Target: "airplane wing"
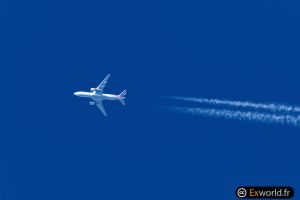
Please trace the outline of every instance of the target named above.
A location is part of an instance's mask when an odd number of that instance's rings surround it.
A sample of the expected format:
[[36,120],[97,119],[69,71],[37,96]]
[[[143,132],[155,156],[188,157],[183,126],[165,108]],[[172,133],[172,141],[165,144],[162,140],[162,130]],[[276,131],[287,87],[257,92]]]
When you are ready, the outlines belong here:
[[97,87],[96,90],[97,88],[97,94],[102,94],[104,89],[107,82],[110,77],[110,74],[108,74],[104,79]]
[[98,102],[96,104],[99,109],[100,109],[104,116],[107,116],[106,112],[103,106],[102,101]]

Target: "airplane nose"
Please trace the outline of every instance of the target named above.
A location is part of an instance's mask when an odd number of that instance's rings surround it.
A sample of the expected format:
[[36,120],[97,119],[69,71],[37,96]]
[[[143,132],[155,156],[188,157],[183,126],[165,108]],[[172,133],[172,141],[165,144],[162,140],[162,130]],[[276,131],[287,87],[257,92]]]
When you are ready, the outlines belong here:
[[72,93],[76,96],[78,96],[78,92],[76,92]]

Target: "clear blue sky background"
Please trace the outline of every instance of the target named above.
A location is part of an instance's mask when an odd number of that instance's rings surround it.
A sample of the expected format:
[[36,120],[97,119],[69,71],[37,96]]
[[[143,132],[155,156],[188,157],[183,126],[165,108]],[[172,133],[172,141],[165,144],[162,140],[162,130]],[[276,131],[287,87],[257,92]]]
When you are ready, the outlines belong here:
[[[0,199],[6,200],[101,199],[236,199],[234,192],[239,185],[290,185],[295,188],[296,194],[300,191],[299,156],[300,129],[292,127],[189,116],[166,112],[156,108],[163,103],[158,97],[165,95],[174,95],[295,104],[300,104],[299,85],[300,1],[265,0],[253,1],[228,0],[198,1],[27,1],[3,0],[0,4],[1,28],[1,89],[0,178]],[[110,72],[112,76],[106,88],[106,92],[117,93],[128,88],[127,106],[123,107],[119,102],[104,102],[109,117],[105,118],[96,108],[88,105],[88,101],[73,96],[73,92],[96,86]]]

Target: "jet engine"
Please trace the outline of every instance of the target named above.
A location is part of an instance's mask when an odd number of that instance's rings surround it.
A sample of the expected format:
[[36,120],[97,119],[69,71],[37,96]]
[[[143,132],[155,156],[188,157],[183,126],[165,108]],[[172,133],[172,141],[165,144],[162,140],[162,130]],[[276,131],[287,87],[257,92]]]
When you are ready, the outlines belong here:
[[92,91],[96,91],[98,89],[94,88],[89,89]]
[[95,102],[89,102],[90,105],[95,105]]

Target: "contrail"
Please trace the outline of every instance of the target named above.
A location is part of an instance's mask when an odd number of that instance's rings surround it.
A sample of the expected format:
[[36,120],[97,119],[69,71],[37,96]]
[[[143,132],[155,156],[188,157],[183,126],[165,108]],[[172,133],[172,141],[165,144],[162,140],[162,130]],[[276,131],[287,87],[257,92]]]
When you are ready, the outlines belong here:
[[165,98],[190,102],[200,103],[212,105],[226,106],[237,107],[248,108],[259,109],[274,112],[284,112],[292,114],[292,113],[296,114],[300,114],[300,107],[296,106],[291,106],[278,104],[272,103],[256,103],[248,101],[240,101],[224,100],[218,99],[198,98],[187,97],[173,96],[169,96]]
[[181,107],[171,106],[162,106],[162,107],[175,112],[185,114],[189,114],[201,116],[208,116],[217,118],[234,119],[244,121],[249,121],[265,123],[277,124],[290,125],[299,127],[300,125],[300,116],[295,116],[284,114],[268,114],[256,112],[246,111],[238,111],[222,109],[216,109],[212,108],[212,109]]

